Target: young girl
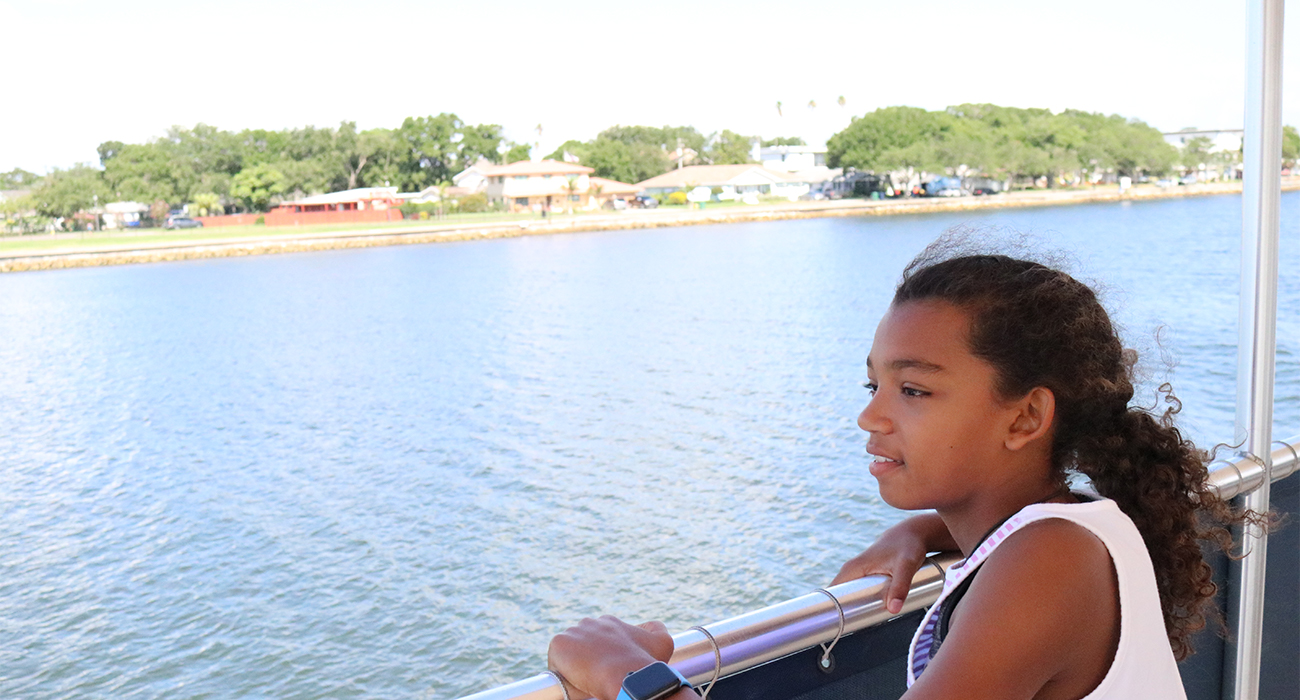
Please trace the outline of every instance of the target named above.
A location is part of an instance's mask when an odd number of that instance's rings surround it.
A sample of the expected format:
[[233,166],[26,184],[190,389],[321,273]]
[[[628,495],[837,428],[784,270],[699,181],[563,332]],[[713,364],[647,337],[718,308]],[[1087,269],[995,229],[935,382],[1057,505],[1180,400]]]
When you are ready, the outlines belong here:
[[[1191,654],[1190,636],[1205,625],[1204,607],[1216,591],[1199,540],[1229,545],[1224,525],[1243,518],[1205,488],[1206,458],[1171,425],[1177,402],[1160,417],[1131,406],[1133,355],[1124,349],[1106,312],[1088,286],[1049,266],[999,255],[952,255],[950,242],[939,241],[909,265],[876,334],[867,362],[871,401],[858,418],[882,499],[898,509],[934,511],[902,521],[842,569],[834,583],[871,574],[890,576],[885,605],[898,613],[913,576],[929,551],[960,550],[966,558],[948,572],[943,592],[916,632],[909,655],[906,698],[1164,699],[1185,697],[1175,661]],[[584,621],[552,640],[549,661],[573,694],[615,700],[628,674],[670,657],[673,643],[662,623],[630,625],[611,617]],[[1072,472],[1085,476],[1096,493],[1070,492],[1066,482]],[[669,684],[674,700],[697,697],[693,690]]]

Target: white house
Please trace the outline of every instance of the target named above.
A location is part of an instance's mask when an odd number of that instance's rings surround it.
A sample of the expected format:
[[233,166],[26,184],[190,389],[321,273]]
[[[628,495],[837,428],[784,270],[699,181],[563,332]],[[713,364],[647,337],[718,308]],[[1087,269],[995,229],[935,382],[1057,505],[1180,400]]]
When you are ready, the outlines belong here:
[[722,190],[721,199],[730,199],[749,193],[794,198],[807,193],[810,189],[808,182],[795,175],[775,171],[756,164],[708,165],[690,166],[676,169],[639,183],[638,187],[647,194],[664,194],[676,191],[687,191],[700,186],[712,188],[716,187]]
[[486,171],[497,166],[484,158],[480,157],[476,163],[453,176],[452,181],[455,187],[462,188],[470,193],[481,192],[486,188],[487,178]]
[[772,146],[758,148],[758,160],[766,167],[772,170],[784,172],[798,172],[826,166],[827,149],[823,147],[799,146]]

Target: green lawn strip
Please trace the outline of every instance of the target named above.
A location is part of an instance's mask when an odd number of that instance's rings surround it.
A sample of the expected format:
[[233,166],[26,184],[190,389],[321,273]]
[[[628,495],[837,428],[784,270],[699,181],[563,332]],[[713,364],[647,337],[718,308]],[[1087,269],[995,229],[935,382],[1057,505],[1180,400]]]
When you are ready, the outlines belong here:
[[[101,249],[107,247],[127,247],[175,244],[220,243],[235,239],[248,239],[271,240],[302,235],[370,231],[401,233],[406,230],[439,226],[468,226],[519,221],[545,222],[539,215],[530,213],[514,214],[489,213],[485,214],[464,214],[424,220],[413,219],[391,222],[368,222],[325,225],[270,227],[263,225],[220,227],[174,231],[155,229],[139,232],[65,234],[57,238],[44,235],[19,236],[15,235],[0,237],[0,254],[30,251],[47,251],[68,252],[80,249]],[[583,212],[574,214],[555,214],[550,218],[579,218],[590,214]]]

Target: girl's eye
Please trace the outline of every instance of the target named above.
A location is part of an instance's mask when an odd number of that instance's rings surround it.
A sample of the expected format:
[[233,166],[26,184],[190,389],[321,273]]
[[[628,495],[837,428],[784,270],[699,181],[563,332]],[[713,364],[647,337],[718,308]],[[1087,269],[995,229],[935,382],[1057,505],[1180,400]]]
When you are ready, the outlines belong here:
[[909,387],[902,387],[901,391],[905,396],[914,397],[923,397],[928,395],[930,393],[923,390]]
[[878,385],[869,381],[865,381],[867,382],[862,382],[862,386],[867,389],[870,395],[874,396],[878,389]]

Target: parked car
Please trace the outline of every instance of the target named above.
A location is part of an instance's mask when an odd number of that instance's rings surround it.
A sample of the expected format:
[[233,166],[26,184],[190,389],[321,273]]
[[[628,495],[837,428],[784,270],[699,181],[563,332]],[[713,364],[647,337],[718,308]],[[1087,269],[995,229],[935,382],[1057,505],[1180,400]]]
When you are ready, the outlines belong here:
[[602,208],[613,210],[624,210],[628,208],[628,202],[625,200],[617,198],[612,198],[607,200],[602,204]]
[[203,227],[203,222],[187,217],[172,217],[167,219],[164,225],[164,229],[175,229],[198,228]]
[[648,195],[640,195],[642,196],[637,196],[628,201],[628,204],[633,208],[639,208],[650,209],[658,207],[659,203],[657,199]]

